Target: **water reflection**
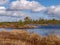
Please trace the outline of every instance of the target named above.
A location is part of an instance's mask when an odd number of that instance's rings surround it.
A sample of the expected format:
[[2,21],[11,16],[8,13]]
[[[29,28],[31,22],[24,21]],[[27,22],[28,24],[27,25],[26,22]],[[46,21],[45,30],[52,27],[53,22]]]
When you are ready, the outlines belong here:
[[[60,36],[60,29],[22,29],[25,30],[31,33],[36,33],[40,35],[44,36],[52,34],[54,34],[58,36]],[[4,28],[0,28],[0,32],[2,30],[8,30],[6,31],[15,30],[21,30],[19,29],[14,29]]]
[[39,34],[43,36],[54,34],[56,35],[60,35],[60,29],[27,29],[28,32],[33,32]]

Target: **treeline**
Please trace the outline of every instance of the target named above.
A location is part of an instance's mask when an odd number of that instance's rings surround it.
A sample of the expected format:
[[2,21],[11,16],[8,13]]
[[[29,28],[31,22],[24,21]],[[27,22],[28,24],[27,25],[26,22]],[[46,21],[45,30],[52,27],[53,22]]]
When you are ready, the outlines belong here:
[[40,18],[41,19],[34,20],[29,17],[25,17],[23,22],[22,20],[19,21],[17,21],[23,24],[60,24],[60,20],[52,19],[49,20]]
[[44,25],[45,24],[49,25],[47,24],[60,24],[60,20],[53,19],[49,20],[45,19],[41,19],[41,18],[37,20],[34,20],[29,17],[25,17],[24,20],[25,21],[20,20],[17,22],[0,22],[0,26],[3,25],[9,26],[13,26],[13,25],[17,27],[19,26],[23,26],[27,24],[34,24],[38,25],[43,24]]

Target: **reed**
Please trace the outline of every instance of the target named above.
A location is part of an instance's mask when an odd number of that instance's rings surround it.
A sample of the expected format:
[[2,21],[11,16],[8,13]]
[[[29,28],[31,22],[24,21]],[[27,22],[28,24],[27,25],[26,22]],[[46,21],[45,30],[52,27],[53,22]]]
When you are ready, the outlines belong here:
[[0,32],[0,45],[60,45],[60,37],[55,36],[57,35],[52,35],[46,36],[44,37],[37,34],[31,33],[33,34],[26,32],[28,31],[22,30],[14,30],[7,32],[9,31],[4,30]]

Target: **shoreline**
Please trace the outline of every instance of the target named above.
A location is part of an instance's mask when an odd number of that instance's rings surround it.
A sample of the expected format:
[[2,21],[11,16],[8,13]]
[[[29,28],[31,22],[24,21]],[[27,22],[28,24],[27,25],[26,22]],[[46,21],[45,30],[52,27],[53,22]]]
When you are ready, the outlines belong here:
[[50,24],[46,24],[34,25],[26,24],[28,25],[22,25],[24,26],[18,25],[0,25],[0,28],[6,28],[17,29],[35,29],[39,27],[41,28],[45,27],[49,27],[50,25],[50,27],[59,26],[59,25]]
[[11,25],[7,26],[5,25],[1,25],[0,28],[10,28],[21,29],[32,29],[37,28],[37,26],[31,25],[26,25],[23,26],[19,25],[21,26],[16,25],[18,26]]

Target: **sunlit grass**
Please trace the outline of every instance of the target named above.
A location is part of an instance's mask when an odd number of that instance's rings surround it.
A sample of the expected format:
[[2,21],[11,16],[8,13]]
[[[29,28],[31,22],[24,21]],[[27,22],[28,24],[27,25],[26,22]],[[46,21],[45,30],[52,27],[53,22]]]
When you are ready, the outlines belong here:
[[4,30],[0,32],[0,45],[60,45],[60,37],[55,36],[57,35],[53,35],[45,36],[43,37],[37,34],[33,33],[32,34],[27,32],[24,30],[13,30],[8,32],[5,30]]

